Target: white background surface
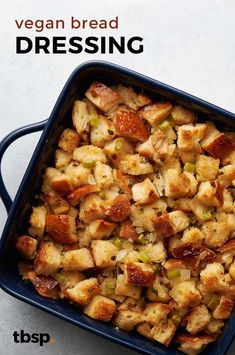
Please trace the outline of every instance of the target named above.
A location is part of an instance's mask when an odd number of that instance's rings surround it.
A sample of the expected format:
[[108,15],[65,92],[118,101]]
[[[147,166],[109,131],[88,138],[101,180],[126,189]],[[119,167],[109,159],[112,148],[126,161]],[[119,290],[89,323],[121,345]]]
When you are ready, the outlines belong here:
[[[0,95],[1,99],[0,112],[0,140],[11,130],[26,124],[39,121],[48,117],[59,94],[68,76],[76,66],[86,60],[102,59],[117,63],[148,75],[166,83],[182,89],[235,113],[235,2],[231,0],[150,0],[146,1],[138,0],[119,1],[115,0],[68,0],[64,1],[52,0],[35,1],[23,0],[1,0],[0,26],[1,30]],[[127,355],[135,353],[90,334],[25,304],[0,291],[0,353],[7,355],[15,354],[22,355],[29,351],[32,354],[108,354],[120,354],[123,350]],[[109,19],[119,15],[119,31],[97,30],[58,31],[48,30],[36,35],[43,36],[61,35],[86,37],[90,35],[124,35],[128,37],[139,35],[144,38],[144,53],[137,55],[130,54],[96,55],[79,54],[45,55],[28,54],[24,55],[15,54],[15,35],[34,37],[34,30],[16,30],[14,19],[68,19],[73,15],[80,19],[104,18]],[[4,159],[3,166],[4,176],[10,195],[14,196],[40,134],[35,134],[19,140],[11,146]],[[13,331],[21,329],[31,332],[46,332],[55,338],[55,344],[46,346],[15,344],[12,335]],[[2,231],[6,218],[6,213],[1,203],[0,208],[0,228]],[[235,346],[230,349],[229,355],[235,354]]]

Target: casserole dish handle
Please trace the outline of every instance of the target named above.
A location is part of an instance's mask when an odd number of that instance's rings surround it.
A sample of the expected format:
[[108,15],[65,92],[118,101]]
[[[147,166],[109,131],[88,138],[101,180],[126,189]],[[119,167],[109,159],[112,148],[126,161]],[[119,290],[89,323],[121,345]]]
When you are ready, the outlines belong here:
[[11,198],[6,188],[3,180],[1,167],[2,159],[6,150],[10,145],[12,143],[17,139],[25,135],[39,131],[44,129],[45,126],[48,120],[44,120],[44,121],[39,122],[28,125],[17,129],[8,134],[0,143],[0,196],[4,204],[7,211],[8,213],[11,207],[12,203],[12,202]]

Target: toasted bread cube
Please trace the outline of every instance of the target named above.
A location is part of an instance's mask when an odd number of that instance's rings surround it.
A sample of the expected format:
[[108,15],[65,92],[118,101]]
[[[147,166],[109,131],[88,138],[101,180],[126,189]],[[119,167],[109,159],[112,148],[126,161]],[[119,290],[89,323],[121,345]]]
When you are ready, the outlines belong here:
[[44,199],[48,204],[50,208],[54,214],[63,214],[69,212],[70,208],[69,204],[64,198],[57,194],[47,194],[49,195],[44,195]]
[[[197,219],[200,223],[204,223],[205,221],[205,213],[209,212],[208,211],[208,206],[207,206],[200,201],[199,200],[197,196],[197,195],[190,201],[189,205],[192,211],[195,215]],[[212,215],[211,216],[212,218]]]
[[65,169],[66,175],[69,176],[70,179],[72,183],[76,188],[85,185],[89,184],[88,183],[90,173],[90,169],[86,168],[81,164],[79,164],[76,162],[71,162]]
[[214,310],[213,313],[213,317],[216,319],[228,319],[230,316],[232,312],[234,306],[234,302],[230,300],[230,299],[223,296],[222,296],[218,305]]
[[222,159],[226,157],[229,153],[235,149],[235,145],[233,141],[228,136],[223,133],[221,133],[218,135],[212,140],[208,143],[203,142],[203,149],[205,149],[210,155],[216,159]]
[[154,226],[157,237],[157,238],[161,239],[169,237],[183,230],[188,227],[189,223],[189,219],[187,215],[183,212],[178,210],[168,213],[156,218],[154,222]]
[[98,240],[93,240],[91,244],[93,254],[96,266],[100,268],[102,268],[111,267],[115,265],[116,261],[115,262],[115,257],[118,251],[117,247],[111,242],[110,241]]
[[149,137],[149,132],[147,128],[145,126],[142,120],[138,115],[136,112],[130,111],[122,111],[120,110],[117,115],[114,121],[114,124],[116,135],[126,138],[130,140],[138,141],[142,142],[146,141]]
[[209,335],[196,335],[186,334],[182,334],[178,336],[177,335],[176,341],[180,343],[181,345],[178,349],[184,353],[187,354],[191,355],[195,355],[199,353],[203,350],[204,350],[206,346],[210,343],[214,341],[213,337]]
[[235,178],[235,164],[231,165],[227,165],[220,169],[219,172],[218,180],[222,185],[222,186],[226,187],[231,186]]
[[164,175],[165,194],[167,197],[176,198],[184,197],[189,191],[190,184],[190,180],[189,179],[185,173],[180,173],[175,169],[169,169]]
[[199,228],[194,227],[190,227],[185,230],[184,229],[182,240],[181,238],[181,242],[186,243],[194,243],[201,244],[203,242],[204,238],[204,236],[202,232]]
[[99,161],[105,163],[107,159],[101,148],[97,147],[93,145],[85,145],[74,149],[73,154],[73,159],[79,162],[86,162],[88,159],[93,161],[95,162]]
[[83,271],[94,267],[95,266],[91,252],[86,248],[80,248],[82,249],[68,251],[63,254],[62,259],[62,267],[63,267],[65,271],[72,271],[74,270],[79,271]]
[[171,312],[172,308],[170,305],[162,303],[149,303],[151,304],[147,304],[146,308],[144,309],[143,313],[147,322],[153,325],[157,325],[161,319],[166,319],[169,313]]
[[95,278],[90,278],[79,282],[79,283],[72,288],[67,289],[65,293],[66,295],[69,299],[83,307],[87,305],[92,299],[95,296],[100,292],[100,286],[97,279]]
[[95,126],[91,128],[90,138],[92,145],[103,148],[107,142],[110,142],[114,137],[114,131],[113,122],[110,120],[100,115],[97,121],[98,121],[96,125]]
[[51,184],[51,188],[58,194],[64,196],[65,196],[72,192],[74,188],[72,181],[69,175],[65,174],[66,173],[62,173],[58,176],[55,176],[52,180]]
[[136,204],[132,204],[130,210],[130,219],[135,227],[139,227],[145,229],[150,232],[154,232],[154,224],[156,217],[157,214],[161,214],[166,213],[166,210],[167,206],[166,202],[161,199],[159,199],[154,203],[149,205],[143,206]]
[[54,178],[61,175],[61,172],[58,170],[54,168],[50,167],[48,167],[45,172],[43,176],[43,181],[41,191],[46,194],[47,194],[53,191],[52,187],[51,186],[53,179]]
[[[235,261],[233,261],[230,266],[229,269],[229,274],[234,281],[235,279]],[[232,257],[233,259],[233,255],[231,255]]]
[[199,155],[196,161],[196,166],[197,180],[201,182],[203,181],[214,180],[216,179],[219,169],[220,160],[219,159],[215,159],[209,156],[203,155]]
[[113,185],[114,183],[113,175],[112,172],[112,168],[108,165],[104,164],[100,162],[97,162],[95,167],[94,170],[94,176],[98,186],[101,189],[107,189]]
[[119,169],[124,173],[132,175],[138,175],[147,174],[153,172],[153,168],[151,164],[143,157],[142,157],[138,154],[125,154],[120,161],[119,165]]
[[136,183],[139,182],[139,178],[140,177],[126,174],[124,174],[119,170],[113,170],[113,173],[114,179],[116,183],[123,193],[130,199],[132,199],[132,191],[131,187]]
[[63,270],[59,272],[66,278],[63,284],[63,288],[65,285],[67,290],[67,288],[72,288],[80,282],[84,280],[85,278],[85,277],[81,272],[73,270],[74,271],[67,271]]
[[91,84],[91,85],[89,89],[87,90],[85,94],[88,99],[97,107],[101,110],[105,112],[111,111],[115,110],[118,105],[122,102],[122,97],[117,93],[113,91],[113,90],[102,83],[97,81],[96,81]]
[[142,247],[141,246],[141,250],[145,251],[146,255],[147,253],[148,258],[151,262],[158,263],[164,261],[167,256],[167,252],[162,241],[158,241],[160,242],[155,242],[155,244],[148,244]]
[[114,320],[114,324],[121,329],[125,330],[126,331],[130,331],[138,324],[144,321],[145,319],[145,317],[140,313],[142,312],[136,312],[129,310],[122,310],[118,312],[117,315]]
[[161,302],[167,303],[170,301],[169,290],[159,277],[155,277],[155,279],[152,286],[147,289],[146,295],[147,299],[151,301],[152,302],[158,302],[163,303]]
[[77,242],[78,238],[77,234],[76,233],[76,227],[75,218],[72,217],[68,215],[54,215],[50,214],[46,216],[46,230],[47,232],[53,240],[59,243],[62,243],[69,244]]
[[134,151],[133,143],[132,145],[127,139],[120,137],[115,139],[110,142],[106,143],[103,149],[103,150],[106,155],[112,162],[116,167],[118,166],[121,159],[125,154],[133,153]]
[[169,151],[168,146],[169,148],[168,142],[168,138],[166,132],[164,132],[160,129],[157,129],[151,137],[152,144],[154,149],[154,153],[153,158],[154,160],[166,158]]
[[231,193],[228,189],[224,189],[220,184],[220,194],[221,202],[220,206],[217,210],[219,213],[222,212],[230,213],[234,213],[234,199]]
[[123,239],[127,239],[129,240],[136,241],[138,239],[138,235],[135,228],[134,227],[131,223],[131,222],[127,220],[122,223],[121,224],[119,233],[119,237]]
[[220,184],[220,183],[216,181],[212,183],[208,181],[204,182],[201,182],[201,183],[198,190],[197,197],[200,202],[207,206],[213,206],[218,207],[224,203],[223,194],[223,188]]
[[47,212],[45,207],[43,206],[39,206],[37,207],[33,207],[32,213],[29,220],[30,226],[29,231],[28,229],[29,234],[35,237],[41,238],[43,235],[45,230],[46,220],[46,214]]
[[67,152],[62,149],[57,149],[55,152],[55,166],[57,169],[61,169],[70,163],[70,162],[72,158],[72,153]]
[[98,194],[88,194],[80,204],[80,209],[79,218],[85,223],[89,223],[94,220],[106,218],[106,214],[104,209],[103,206],[103,201]]
[[80,139],[80,138],[77,132],[69,128],[66,128],[62,133],[59,140],[58,145],[61,148],[66,152],[72,153],[74,149],[78,146]]
[[158,199],[159,197],[159,195],[155,187],[151,181],[148,178],[143,181],[144,182],[138,183],[132,186],[133,200],[138,203],[141,204],[147,204],[152,203]]
[[230,232],[228,225],[224,222],[209,221],[203,224],[202,231],[204,235],[204,238],[206,246],[213,248],[219,247],[223,245],[228,239]]
[[201,271],[200,275],[202,283],[204,287],[207,292],[220,292],[228,290],[229,285],[228,281],[224,277],[224,269],[222,265],[218,262],[212,262],[214,263],[207,264],[205,268]]
[[156,340],[162,344],[166,345],[167,347],[170,343],[176,331],[176,326],[171,319],[167,320],[168,319],[161,319],[158,324],[154,325],[152,329],[151,330],[151,336]]
[[158,102],[146,106],[142,109],[140,111],[140,115],[143,119],[147,120],[149,124],[153,127],[157,125],[166,118],[168,117],[171,112],[173,107],[171,103],[169,102]]
[[81,187],[80,187],[76,189],[70,194],[68,195],[67,199],[70,203],[73,207],[74,206],[78,205],[81,199],[85,196],[91,193],[98,192],[101,190],[95,185],[86,185]]
[[107,214],[113,222],[121,222],[127,218],[129,216],[130,208],[131,205],[129,200],[126,195],[122,194],[124,195],[119,195],[112,201],[110,206],[108,209]]
[[117,87],[116,89],[119,95],[121,96],[124,103],[126,105],[132,109],[136,111],[137,110],[141,107],[146,105],[150,103],[151,101],[147,96],[141,93],[140,94],[136,94],[131,86],[126,87],[126,86],[121,85],[117,85]]
[[169,293],[170,296],[178,303],[180,307],[197,306],[200,302],[202,297],[196,287],[195,283],[196,282],[192,280],[188,280],[186,281],[180,282],[173,286]]
[[154,340],[154,339],[151,335],[151,330],[152,326],[148,323],[147,322],[143,322],[143,323],[138,324],[136,327],[137,332],[139,333],[143,336],[149,339],[150,340]]
[[89,116],[88,107],[86,103],[82,101],[78,100],[76,100],[73,105],[72,114],[72,118],[73,124],[75,127],[78,133],[79,134],[80,134],[85,131],[88,131],[89,129]]
[[171,117],[172,117],[175,124],[178,125],[183,125],[193,123],[196,119],[196,114],[192,111],[182,106],[178,105],[175,105],[171,113]]
[[200,305],[192,309],[191,313],[187,316],[187,324],[186,328],[188,332],[194,335],[201,331],[207,326],[209,322],[211,317],[206,306],[204,305]]
[[202,149],[199,142],[205,136],[207,129],[207,125],[205,124],[196,124],[195,126],[189,125],[183,125],[179,127],[178,132],[178,138],[177,142],[178,148],[182,150],[182,151],[186,151],[190,152],[191,151],[199,153],[201,153]]
[[60,266],[61,260],[61,256],[60,252],[53,242],[43,242],[39,247],[38,251],[34,260],[34,268],[37,274],[41,274],[45,276],[53,275],[53,274],[57,272]]
[[36,254],[38,243],[38,242],[36,239],[26,235],[24,235],[17,238],[16,247],[16,248],[21,255],[22,256],[26,259],[30,260],[34,258]]
[[105,237],[108,238],[116,227],[116,225],[117,224],[108,222],[102,219],[97,219],[99,220],[92,221],[86,229],[86,232],[90,235],[92,239],[101,239]]
[[106,297],[99,295],[98,295],[94,297],[93,298],[89,304],[84,308],[83,313],[96,320],[104,321],[105,322],[109,322],[113,316],[116,310],[116,306],[114,301]]
[[58,282],[53,278],[49,276],[38,275],[37,276],[35,272],[29,272],[28,275],[29,280],[31,281],[35,288],[38,293],[43,297],[44,297],[52,299],[57,299],[58,297]]
[[138,262],[135,262],[131,263],[126,263],[125,266],[124,272],[125,278],[125,282],[132,285],[141,286],[150,286],[153,284],[154,278],[154,272],[152,268],[149,264],[146,264]]
[[145,157],[149,159],[153,159],[153,158],[156,153],[156,152],[153,146],[152,141],[152,136],[151,134],[147,141],[144,142],[137,145],[135,151],[136,149],[136,152]]
[[216,319],[212,318],[211,319],[207,325],[205,329],[206,333],[213,335],[216,335],[220,333],[221,329],[224,325],[224,322],[221,320]]
[[137,286],[126,283],[124,274],[119,274],[117,277],[115,292],[115,294],[128,297],[132,297],[132,298],[137,300],[140,299],[141,293],[141,288]]

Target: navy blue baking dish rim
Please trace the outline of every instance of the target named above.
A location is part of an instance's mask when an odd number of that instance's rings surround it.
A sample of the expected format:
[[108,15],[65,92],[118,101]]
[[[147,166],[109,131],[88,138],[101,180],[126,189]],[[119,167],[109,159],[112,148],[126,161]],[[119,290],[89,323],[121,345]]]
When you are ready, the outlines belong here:
[[[41,122],[32,124],[18,129],[9,134],[0,144],[0,195],[6,208],[9,213],[2,235],[0,242],[0,256],[2,255],[4,246],[8,236],[9,227],[12,220],[17,209],[18,202],[29,180],[31,171],[34,168],[39,157],[44,143],[47,139],[51,128],[53,124],[72,83],[79,74],[94,67],[98,70],[106,69],[113,71],[117,74],[123,75],[151,87],[150,92],[153,87],[166,92],[181,99],[189,101],[196,106],[206,109],[209,112],[220,115],[235,124],[235,115],[221,108],[180,90],[133,71],[108,62],[100,61],[89,61],[78,66],[72,73],[66,83],[57,100],[49,119]],[[110,325],[106,326],[101,323],[89,319],[85,316],[79,315],[81,320],[77,319],[62,313],[55,308],[51,308],[52,302],[41,298],[37,302],[38,297],[32,298],[17,292],[14,284],[9,285],[2,278],[1,269],[2,265],[0,260],[0,287],[9,294],[25,302],[76,325],[93,333],[101,336],[109,340],[137,351],[147,354],[180,354],[179,351],[167,348],[158,343],[153,343],[140,336],[135,336],[134,342],[132,334],[121,331],[117,332]],[[26,134],[38,131],[43,129],[43,131],[18,190],[13,203],[6,189],[2,178],[1,165],[2,158],[7,147],[16,139]],[[235,335],[235,314],[234,314],[227,323],[224,330],[216,343],[211,344],[206,351],[207,354],[222,355],[226,353]],[[63,303],[64,308],[68,306]],[[68,312],[73,313],[70,308]],[[55,301],[59,304],[61,301]]]

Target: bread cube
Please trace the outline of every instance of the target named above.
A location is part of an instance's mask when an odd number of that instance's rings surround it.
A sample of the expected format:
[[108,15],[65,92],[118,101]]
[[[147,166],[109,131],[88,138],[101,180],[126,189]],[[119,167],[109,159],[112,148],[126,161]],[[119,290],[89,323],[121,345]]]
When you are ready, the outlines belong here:
[[147,204],[152,203],[158,199],[159,197],[158,191],[156,189],[152,182],[147,178],[143,181],[143,182],[135,184],[132,186],[133,200],[138,203],[141,204]]
[[115,258],[118,251],[117,247],[111,242],[110,241],[98,240],[93,240],[91,244],[93,254],[96,266],[99,268],[113,267],[116,263]]
[[196,114],[192,111],[184,107],[179,105],[175,105],[171,113],[171,117],[172,117],[175,124],[176,125],[183,125],[193,123],[196,119]]
[[97,279],[95,278],[90,278],[79,282],[79,283],[72,288],[67,289],[65,293],[66,295],[70,300],[83,307],[89,304],[93,297],[100,293],[100,286]]
[[228,225],[224,222],[209,221],[203,224],[202,231],[204,235],[204,238],[206,246],[213,248],[219,247],[223,245],[228,239],[230,232]]
[[229,286],[228,280],[224,278],[224,269],[220,262],[214,262],[213,263],[207,264],[205,268],[201,271],[200,276],[202,283],[204,287],[207,292],[220,292],[227,291]]
[[168,303],[170,301],[169,290],[164,283],[163,283],[161,278],[157,276],[156,276],[152,286],[147,289],[146,295],[147,299],[151,301],[152,302]]
[[217,176],[219,169],[220,160],[219,159],[215,159],[209,156],[203,155],[199,155],[196,161],[196,168],[197,180],[200,182],[211,180],[215,180]]
[[151,164],[143,157],[138,154],[125,154],[121,159],[119,165],[119,169],[124,173],[132,175],[140,175],[147,174],[153,172],[153,169]]
[[58,146],[64,150],[66,152],[72,153],[75,148],[79,145],[80,138],[77,132],[69,128],[66,128],[62,133],[59,139]]
[[162,303],[149,303],[151,304],[147,304],[146,308],[144,309],[143,313],[147,322],[153,325],[157,325],[162,319],[166,319],[170,312],[171,312],[172,308],[170,305]]
[[100,295],[96,295],[91,301],[91,302],[84,308],[83,313],[96,320],[102,321],[105,322],[109,322],[112,318],[116,310],[116,306],[114,301],[106,297]]
[[54,177],[62,175],[60,174],[62,173],[58,170],[54,168],[50,167],[48,167],[45,171],[44,175],[43,176],[43,181],[41,191],[46,194],[47,194],[54,191],[53,190],[51,186],[52,182]]
[[100,115],[98,117],[97,124],[93,127],[91,129],[90,138],[92,145],[103,148],[106,143],[111,141],[114,137],[114,131],[113,122],[110,120]]
[[53,242],[42,242],[39,247],[38,251],[34,260],[34,268],[37,274],[41,274],[45,276],[53,275],[53,274],[57,272],[60,266],[61,260],[61,256],[60,252]]
[[65,196],[72,192],[74,188],[72,181],[69,175],[62,173],[58,176],[56,176],[52,179],[51,183],[51,187],[53,191],[60,195]]
[[149,137],[149,132],[145,125],[140,117],[136,112],[132,111],[124,111],[120,110],[115,118],[114,123],[115,131],[116,135],[126,138],[130,140],[138,141],[142,142],[146,141]]
[[124,301],[118,306],[118,311],[125,310],[131,310],[137,312],[142,312],[144,303],[145,302],[144,298],[141,298],[137,300],[131,297],[124,297]]
[[220,184],[220,183],[216,181],[212,183],[208,181],[204,182],[201,182],[201,183],[198,190],[197,197],[200,202],[207,206],[213,206],[218,207],[222,205],[223,205],[224,201],[223,196],[223,188]]
[[132,199],[132,191],[131,187],[136,183],[139,182],[139,178],[140,177],[126,174],[124,174],[119,170],[113,170],[113,174],[115,182],[124,194],[130,199]]
[[136,241],[138,239],[138,235],[135,228],[133,226],[130,221],[127,220],[122,223],[121,224],[119,233],[119,237],[123,239],[127,239],[129,240]]
[[148,259],[152,262],[157,263],[164,261],[167,256],[167,252],[162,241],[160,241],[153,244],[148,244],[140,248],[142,249],[139,250],[143,250],[148,255]]
[[88,107],[86,103],[82,101],[78,100],[76,100],[73,105],[72,114],[72,120],[78,134],[80,134],[85,131],[88,131],[89,129],[89,116]]
[[235,178],[235,164],[231,165],[227,165],[220,169],[219,172],[218,181],[225,187],[232,186],[233,182]]
[[201,304],[201,305],[198,306],[192,309],[191,313],[187,316],[187,324],[186,328],[188,332],[194,335],[203,330],[208,324],[210,320],[211,316],[206,306]]
[[106,143],[103,149],[103,150],[106,155],[112,162],[116,167],[118,166],[121,159],[125,154],[133,153],[134,152],[134,148],[132,144],[126,139],[121,137],[115,139],[110,142]]
[[100,162],[97,162],[95,167],[94,170],[94,176],[96,180],[97,184],[100,189],[106,189],[110,187],[114,184],[114,181],[112,172],[112,168],[108,165],[104,164]]
[[86,185],[81,187],[80,187],[76,189],[70,194],[67,197],[67,199],[72,206],[74,206],[78,205],[81,199],[85,196],[91,193],[98,192],[101,190],[95,185]]
[[68,212],[69,212],[70,208],[69,203],[61,196],[57,194],[47,194],[49,195],[44,195],[44,199],[49,206],[51,210],[54,214],[64,214]]
[[137,332],[139,333],[150,340],[154,340],[154,339],[151,335],[151,330],[152,326],[148,323],[147,322],[143,322],[143,323],[138,324],[136,327]]
[[29,280],[31,281],[39,295],[51,299],[58,299],[58,282],[53,278],[49,276],[38,275],[37,276],[35,272],[29,272],[28,275]]
[[86,168],[81,164],[79,164],[76,162],[71,162],[65,169],[66,175],[69,176],[70,179],[73,185],[77,188],[86,184],[87,186],[90,173],[90,169]]
[[178,148],[182,150],[182,151],[186,151],[190,152],[191,151],[199,153],[201,153],[202,149],[200,143],[199,143],[201,139],[205,136],[207,129],[207,125],[205,124],[196,124],[195,126],[189,125],[183,125],[179,127],[178,132],[178,138],[177,142]]
[[202,335],[181,334],[179,334],[181,335],[177,336],[176,341],[180,343],[181,346],[178,349],[184,353],[187,354],[197,354],[204,350],[207,345],[214,341],[214,337],[207,335],[202,334]]
[[84,222],[85,223],[89,223],[93,221],[93,220],[102,219],[106,218],[106,215],[105,210],[103,206],[103,201],[99,195],[94,193],[86,196],[82,202],[80,204],[80,211],[79,216],[80,220]]
[[[197,195],[190,201],[189,205],[192,211],[195,215],[198,221],[203,224],[205,221],[205,213],[209,212],[208,211],[208,206],[207,206],[200,201],[199,200],[197,196]],[[210,217],[210,216],[211,215],[207,216]],[[212,219],[212,214],[211,217]]]
[[132,109],[136,111],[139,108],[146,105],[150,103],[151,101],[147,96],[141,93],[140,94],[136,94],[131,86],[126,87],[126,86],[121,85],[117,85],[117,87],[116,89],[119,95],[121,96],[124,103],[126,105]]
[[73,154],[73,159],[76,161],[84,163],[85,162],[89,159],[90,162],[90,160],[95,162],[99,161],[105,163],[107,160],[105,155],[102,149],[93,145],[85,145],[74,149]]
[[153,146],[152,141],[152,135],[150,135],[148,139],[145,142],[137,144],[136,149],[135,149],[138,154],[139,152],[139,155],[143,156],[149,159],[153,159],[154,156],[156,152]]
[[[235,263],[233,260],[233,264],[232,262],[229,268],[229,274],[234,281],[235,279]],[[230,254],[232,254],[231,256],[233,259],[233,253]]]
[[116,225],[117,224],[108,222],[102,219],[98,219],[91,222],[86,228],[86,232],[90,235],[92,239],[100,239],[109,237],[113,231],[116,227]]
[[156,218],[154,222],[154,226],[157,237],[157,238],[161,239],[169,237],[183,230],[188,227],[189,223],[189,219],[187,215],[183,212],[178,210],[168,213]]
[[130,331],[138,324],[144,321],[146,319],[145,318],[141,312],[136,312],[129,310],[122,310],[118,312],[114,320],[114,324],[121,329],[122,329],[126,331]]
[[195,243],[200,244],[202,243],[204,239],[204,235],[200,229],[195,227],[190,227],[185,230],[184,230],[182,239],[181,240],[182,243]]
[[213,335],[216,335],[220,333],[221,329],[224,325],[224,322],[221,320],[216,319],[212,318],[211,319],[207,325],[205,329],[206,333]]
[[70,162],[72,158],[72,153],[67,152],[62,149],[57,149],[55,152],[55,166],[57,169],[61,169],[70,163]]
[[129,200],[126,195],[122,194],[124,195],[119,195],[112,201],[110,206],[106,212],[110,219],[115,222],[121,222],[127,218],[129,216],[130,208],[131,205]]
[[199,305],[200,302],[202,297],[201,297],[200,293],[197,289],[195,283],[196,282],[192,280],[188,280],[186,281],[180,282],[173,286],[169,293],[169,294],[174,300],[176,302],[179,304],[179,307],[188,307],[189,305],[193,307]]
[[76,227],[75,218],[72,217],[68,215],[58,215],[48,214],[46,217],[46,230],[47,232],[53,240],[59,243],[71,244],[77,242],[78,238],[77,234],[76,233]]
[[232,195],[230,191],[226,189],[225,189],[220,185],[221,190],[222,194],[221,199],[222,202],[220,206],[217,210],[220,214],[220,212],[234,213],[234,200]]
[[164,175],[165,196],[173,198],[178,198],[186,196],[188,194],[190,186],[190,181],[186,174],[184,173],[180,173],[175,169],[169,169]]
[[62,266],[65,271],[72,271],[74,270],[79,271],[83,271],[94,267],[95,266],[92,255],[89,249],[85,248],[80,248],[82,249],[68,251],[63,254],[62,259]]
[[141,295],[141,287],[140,287],[126,283],[125,277],[124,274],[119,274],[117,277],[115,292],[115,294],[128,297],[132,297],[134,299],[139,300]]
[[167,158],[166,157],[168,152],[168,138],[165,132],[164,133],[161,129],[157,129],[151,137],[152,144],[154,149],[154,153],[153,158],[154,160]]
[[146,264],[138,262],[135,262],[131,263],[126,263],[125,266],[124,272],[125,278],[125,282],[128,284],[139,286],[150,286],[153,284],[154,278],[154,272],[152,268],[149,264]]
[[216,137],[211,139],[207,138],[208,139],[201,144],[203,144],[202,146],[213,158],[218,159],[222,159],[226,157],[229,153],[235,149],[235,145],[233,141],[228,136],[223,133],[219,133]]
[[30,260],[34,258],[36,254],[38,243],[38,242],[36,239],[26,235],[24,235],[17,238],[17,241],[15,246],[18,251],[23,258]]
[[30,226],[30,227],[28,231],[30,235],[35,237],[42,238],[43,235],[45,230],[46,220],[46,216],[47,212],[45,207],[43,206],[37,206],[39,207],[34,207],[32,208],[32,212],[29,220]]
[[148,121],[149,124],[153,127],[157,125],[166,118],[168,117],[171,112],[173,108],[172,104],[169,102],[158,102],[146,106],[142,109],[141,109],[139,113],[142,118]]
[[213,313],[213,317],[216,319],[228,319],[230,316],[232,312],[234,306],[234,302],[232,301],[228,298],[224,296],[222,296],[219,303],[215,309],[214,309]]
[[154,325],[152,329],[151,330],[151,335],[154,339],[155,340],[166,346],[168,346],[170,343],[176,331],[176,326],[171,319],[167,320],[168,319],[161,319],[158,324]]
[[117,93],[113,91],[113,90],[102,83],[97,81],[96,81],[91,84],[91,85],[89,89],[87,90],[85,94],[88,99],[97,107],[102,111],[106,112],[115,110],[117,107],[122,101],[122,97]]

